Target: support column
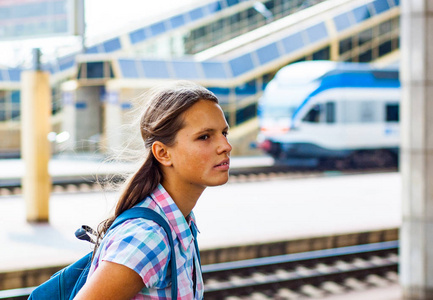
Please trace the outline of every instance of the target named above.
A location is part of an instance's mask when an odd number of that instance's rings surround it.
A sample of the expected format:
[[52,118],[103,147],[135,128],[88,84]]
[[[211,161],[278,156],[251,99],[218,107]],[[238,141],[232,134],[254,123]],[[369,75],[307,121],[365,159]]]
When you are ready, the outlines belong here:
[[75,152],[77,138],[76,137],[76,129],[77,125],[76,108],[75,104],[76,100],[76,85],[77,85],[75,81],[70,81],[62,84],[62,97],[63,111],[62,124],[61,128],[63,132],[68,132],[70,136],[69,138],[62,146],[63,151]]
[[113,151],[117,151],[122,148],[123,142],[127,137],[122,137],[122,124],[123,126],[122,117],[122,111],[120,103],[120,91],[116,90],[111,90],[107,92],[107,99],[105,109],[105,122],[104,126],[105,132],[105,139],[106,151],[109,153]]
[[403,291],[404,299],[411,299],[422,300],[433,299],[433,39],[433,2],[429,0],[401,0],[401,60],[400,75],[402,86],[401,119],[402,132],[401,153],[401,171],[403,183],[402,187],[403,217],[400,238],[400,280]]
[[[51,90],[49,82],[49,73],[41,71],[36,66],[34,70],[22,72],[21,77],[21,153],[25,166],[25,172],[22,179],[23,194],[26,204],[26,214],[28,222],[48,222],[49,218],[49,200],[51,189],[51,180],[48,169],[51,149],[48,139],[48,134],[51,130]],[[39,57],[39,52],[34,55]]]
[[98,147],[100,136],[102,132],[101,95],[101,86],[81,86],[75,79],[62,84],[63,112],[63,117],[62,130],[68,132],[70,136],[69,140],[61,146],[63,149],[75,152],[80,151],[90,151],[91,153],[100,151]]
[[237,120],[236,116],[237,110],[237,103],[236,99],[235,88],[230,88],[230,92],[228,96],[229,97],[228,112],[228,120],[229,126],[234,127],[236,126],[236,122]]
[[76,123],[76,127],[75,131],[77,144],[76,143],[77,150],[94,152],[98,150],[95,147],[99,139],[98,135],[100,135],[102,130],[100,110],[101,102],[100,86],[79,86],[76,91],[75,111]]

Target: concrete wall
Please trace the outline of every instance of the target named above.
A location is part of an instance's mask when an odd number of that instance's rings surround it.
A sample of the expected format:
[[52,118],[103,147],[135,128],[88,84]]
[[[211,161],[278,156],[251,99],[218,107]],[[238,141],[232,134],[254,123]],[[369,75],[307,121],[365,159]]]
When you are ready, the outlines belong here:
[[76,93],[76,101],[75,105],[76,109],[76,135],[75,135],[78,148],[81,146],[85,149],[88,147],[92,147],[92,140],[96,134],[97,135],[101,133],[101,101],[100,86],[86,86],[78,89]]
[[76,86],[76,81],[72,82],[68,82],[63,89],[63,114],[62,131],[66,131],[70,134],[70,138],[62,148],[66,150],[74,151],[78,150],[93,151],[97,150],[101,132],[102,132],[102,114],[101,87],[97,86]]
[[405,299],[424,300],[433,299],[433,58],[433,4],[433,0],[401,0],[401,60],[400,65],[402,89],[401,118],[402,137],[401,150],[401,172],[403,181],[402,190],[403,208],[402,225],[400,237],[401,244],[400,251],[400,279]]

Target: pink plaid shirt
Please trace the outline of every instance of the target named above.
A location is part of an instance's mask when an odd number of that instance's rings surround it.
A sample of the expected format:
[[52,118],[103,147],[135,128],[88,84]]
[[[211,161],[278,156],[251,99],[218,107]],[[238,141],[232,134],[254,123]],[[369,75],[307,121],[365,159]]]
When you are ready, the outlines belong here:
[[[172,237],[168,237],[162,227],[152,221],[143,219],[134,219],[126,221],[111,231],[107,233],[96,253],[89,274],[89,279],[101,261],[109,261],[124,265],[138,273],[142,278],[145,286],[133,299],[171,299],[171,268],[168,260],[170,253],[168,238],[173,238],[176,257],[178,280],[178,299],[203,299],[204,288],[202,275],[194,245],[192,232],[189,226],[196,226],[194,216],[192,212],[186,219],[161,184],[151,195],[137,205],[150,208],[162,215],[168,222],[172,230]],[[195,265],[197,288],[194,296],[193,289],[193,262]]]

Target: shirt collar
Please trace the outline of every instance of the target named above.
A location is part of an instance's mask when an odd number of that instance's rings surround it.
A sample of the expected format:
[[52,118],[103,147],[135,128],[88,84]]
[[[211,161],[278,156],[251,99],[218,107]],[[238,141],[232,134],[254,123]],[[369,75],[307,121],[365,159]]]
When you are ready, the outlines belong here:
[[174,230],[176,234],[179,239],[183,249],[186,251],[191,243],[193,238],[192,233],[189,227],[192,221],[196,225],[195,217],[192,211],[188,217],[187,216],[188,222],[185,218],[171,197],[165,189],[160,183],[158,186],[150,196],[162,210],[166,216],[171,226]]

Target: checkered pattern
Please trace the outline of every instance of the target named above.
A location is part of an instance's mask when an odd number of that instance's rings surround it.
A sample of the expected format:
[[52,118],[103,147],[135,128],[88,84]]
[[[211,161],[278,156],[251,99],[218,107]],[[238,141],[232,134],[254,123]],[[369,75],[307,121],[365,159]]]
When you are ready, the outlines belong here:
[[[169,241],[164,229],[153,221],[142,219],[131,219],[118,226],[113,230],[107,233],[97,251],[89,273],[89,279],[101,261],[109,261],[124,265],[138,273],[143,279],[145,286],[133,299],[171,299],[171,270],[168,260],[170,253]],[[163,216],[168,222],[172,230],[172,238],[174,238],[174,249],[176,257],[178,280],[178,299],[202,299],[204,286],[201,271],[196,256],[192,233],[189,226],[196,226],[193,213],[186,219],[161,184],[151,195],[136,206],[151,208]],[[197,290],[193,298],[193,262],[196,262]]]

